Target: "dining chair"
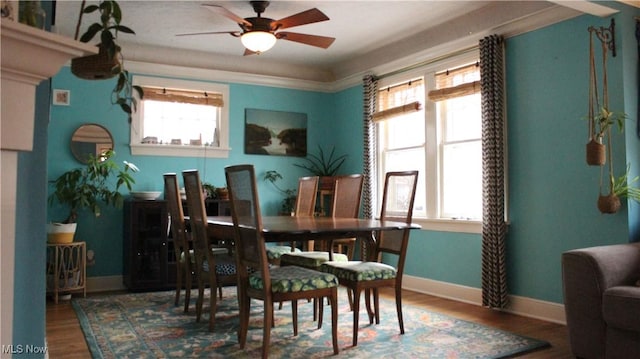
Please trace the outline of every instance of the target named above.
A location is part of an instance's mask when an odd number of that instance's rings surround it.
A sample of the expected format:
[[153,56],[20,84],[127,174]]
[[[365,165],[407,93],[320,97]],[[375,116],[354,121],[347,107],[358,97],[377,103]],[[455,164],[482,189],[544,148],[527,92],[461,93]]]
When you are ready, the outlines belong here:
[[167,201],[168,210],[170,218],[170,225],[174,248],[176,268],[176,283],[175,306],[179,306],[180,295],[183,285],[182,281],[184,280],[185,295],[184,312],[188,312],[192,282],[192,258],[194,261],[193,250],[189,250],[183,207],[180,199],[178,182],[176,173],[167,173],[163,175],[164,183],[165,200]]
[[[317,190],[319,179],[317,176],[299,177],[294,216],[313,216],[315,211],[315,207],[317,195]],[[294,243],[292,243],[288,246],[280,244],[276,245],[269,245],[266,247],[268,259],[271,264],[280,265],[280,259],[283,254],[294,252],[301,252]]]
[[[359,214],[363,181],[363,177],[360,173],[355,175],[338,176],[335,181],[335,187],[332,199],[332,217],[337,218],[357,218]],[[312,269],[319,269],[322,263],[330,260],[339,261],[346,261],[354,259],[343,253],[334,253],[333,248],[319,248],[322,250],[314,250],[313,241],[309,241],[308,251],[282,254],[281,259],[281,265],[296,265]],[[335,240],[334,243],[339,243],[343,245],[349,245],[349,241],[353,249],[355,241],[355,238],[349,238],[344,242],[339,242],[343,240]],[[353,250],[351,250],[347,253],[353,254]]]
[[[337,338],[337,278],[333,275],[296,266],[277,267],[269,265],[266,252],[254,167],[250,165],[236,165],[225,167],[225,174],[229,191],[231,208],[235,234],[235,240],[238,275],[238,293],[240,324],[238,335],[240,348],[244,348],[246,343],[249,323],[251,299],[263,300],[263,325],[262,358],[268,358],[271,328],[273,324],[273,302],[292,301],[292,319],[294,336],[297,335],[297,302],[301,299],[328,297],[331,303],[332,341],[334,355],[339,353]],[[319,319],[317,328],[321,328],[322,323]]]
[[[357,346],[360,293],[364,290],[373,292],[374,308],[372,313],[369,302],[369,296],[367,295],[367,309],[371,325],[375,316],[376,324],[379,324],[379,295],[378,288],[383,287],[391,287],[395,289],[395,298],[397,315],[401,334],[404,334],[404,328],[402,312],[402,279],[410,229],[399,231],[382,231],[377,236],[373,252],[361,261],[338,262],[334,261],[325,262],[320,269],[325,272],[333,274],[339,279],[341,285],[348,287],[353,293],[353,346]],[[407,223],[411,223],[418,176],[418,171],[386,172],[380,220],[400,221]],[[382,263],[382,253],[393,255],[385,257],[385,261],[390,261],[392,256],[396,258],[396,266]]]
[[[330,248],[318,248],[321,250],[314,250],[314,241],[307,241],[307,251],[283,254],[280,261],[282,266],[291,265],[295,265],[310,269],[319,270],[321,265],[329,260],[345,262],[353,259],[356,238],[346,238],[332,241],[338,245],[340,251],[341,247],[347,247],[347,253],[334,253],[335,246],[331,245]],[[360,174],[353,174],[354,175],[337,176],[335,181],[331,207],[331,213],[333,218],[357,218],[359,214],[363,181],[363,176]],[[319,303],[314,300],[314,320],[317,316]],[[348,291],[348,298],[350,306],[352,306],[352,294]]]
[[[189,223],[191,230],[191,235],[194,260],[191,261],[192,268],[198,283],[198,297],[196,303],[196,321],[199,322],[201,318],[205,287],[209,283],[210,291],[209,298],[210,300],[209,331],[213,331],[215,321],[216,305],[216,297],[215,288],[219,288],[219,271],[222,269],[226,271],[230,265],[235,265],[233,258],[229,256],[226,248],[221,248],[213,249],[209,242],[207,228],[208,226],[202,186],[199,175],[197,170],[182,171],[187,202],[189,209]],[[231,275],[224,273],[228,276],[235,276],[235,272]],[[214,255],[214,253],[220,253],[220,255]],[[220,259],[220,263],[216,262]]]

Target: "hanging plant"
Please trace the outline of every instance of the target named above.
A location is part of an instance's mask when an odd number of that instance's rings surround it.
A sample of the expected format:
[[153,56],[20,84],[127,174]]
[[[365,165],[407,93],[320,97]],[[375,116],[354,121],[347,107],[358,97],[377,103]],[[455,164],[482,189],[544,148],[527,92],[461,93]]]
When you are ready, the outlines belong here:
[[100,1],[98,5],[90,5],[85,7],[85,0],[81,4],[80,14],[76,28],[75,38],[78,39],[79,30],[83,15],[99,12],[99,21],[92,23],[80,38],[80,42],[89,42],[99,35],[100,41],[97,45],[99,49],[98,54],[73,59],[71,65],[72,73],[78,77],[91,80],[107,79],[117,77],[117,82],[111,94],[111,103],[119,106],[128,115],[130,123],[132,113],[136,111],[137,100],[134,94],[139,98],[143,99],[143,91],[141,87],[132,85],[129,73],[124,66],[124,60],[121,53],[121,48],[117,43],[118,32],[122,32],[130,34],[136,34],[133,30],[121,24],[122,12],[118,3],[114,0],[108,0]]
[[[638,181],[638,177],[629,181],[630,166],[628,166],[625,174],[617,178],[614,175],[612,151],[612,127],[617,127],[622,133],[627,115],[621,112],[611,111],[609,107],[607,70],[607,59],[609,46],[613,46],[612,51],[615,51],[615,44],[611,45],[605,32],[613,32],[613,28],[608,29],[602,28],[589,27],[590,37],[590,50],[589,59],[590,65],[589,112],[588,116],[589,124],[589,141],[587,145],[587,164],[601,166],[600,181],[600,192],[597,203],[598,209],[603,213],[616,213],[621,207],[620,198],[626,197],[640,202],[640,189],[633,187],[632,184]],[[602,46],[602,98],[599,97],[593,43],[594,34],[598,36]],[[605,172],[603,167],[607,162],[608,156],[607,192],[603,191]]]

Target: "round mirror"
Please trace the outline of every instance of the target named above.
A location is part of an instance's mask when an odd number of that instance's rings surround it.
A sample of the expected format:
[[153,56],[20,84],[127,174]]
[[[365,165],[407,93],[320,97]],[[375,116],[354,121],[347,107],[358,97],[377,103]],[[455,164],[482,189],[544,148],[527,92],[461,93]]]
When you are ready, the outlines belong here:
[[86,124],[79,127],[73,134],[71,140],[71,150],[75,158],[79,161],[86,164],[88,161],[90,155],[99,156],[109,150],[113,149],[113,139],[111,133],[103,126],[96,124]]

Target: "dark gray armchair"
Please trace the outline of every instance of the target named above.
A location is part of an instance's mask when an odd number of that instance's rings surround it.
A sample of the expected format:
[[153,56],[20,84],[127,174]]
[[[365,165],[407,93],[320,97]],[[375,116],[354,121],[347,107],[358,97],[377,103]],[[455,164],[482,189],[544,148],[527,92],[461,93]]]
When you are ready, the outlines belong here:
[[562,271],[565,309],[572,353],[577,357],[589,359],[594,358],[640,358],[640,275],[640,243],[629,243],[572,250],[562,254]]

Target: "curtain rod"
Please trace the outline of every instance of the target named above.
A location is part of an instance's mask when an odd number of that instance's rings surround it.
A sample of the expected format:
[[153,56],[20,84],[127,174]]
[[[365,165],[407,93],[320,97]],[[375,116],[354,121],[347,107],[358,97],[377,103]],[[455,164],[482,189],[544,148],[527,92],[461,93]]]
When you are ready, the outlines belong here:
[[479,48],[478,44],[473,46],[469,47],[431,59],[427,60],[396,70],[377,76],[375,77],[379,80],[388,77],[403,73],[409,71],[449,58],[467,53],[478,49]]

